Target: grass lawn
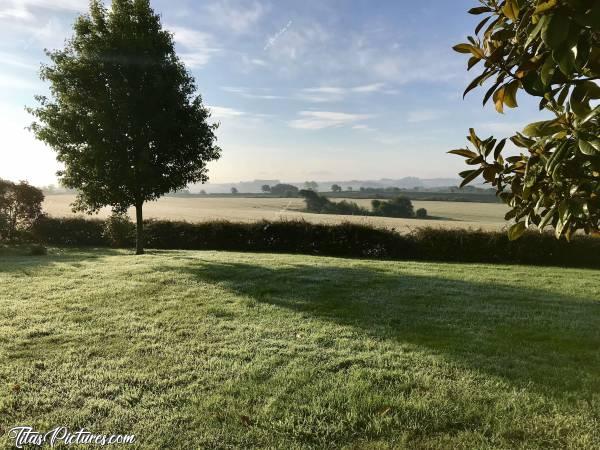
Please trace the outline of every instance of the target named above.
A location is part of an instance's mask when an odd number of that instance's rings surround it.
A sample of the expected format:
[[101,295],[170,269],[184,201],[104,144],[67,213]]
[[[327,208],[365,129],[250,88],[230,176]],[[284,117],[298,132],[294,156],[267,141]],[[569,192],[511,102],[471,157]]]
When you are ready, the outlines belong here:
[[600,271],[507,266],[385,262],[280,255],[169,251],[153,252],[141,258],[110,250],[53,250],[49,256],[31,257],[3,253],[0,262],[0,445],[10,448],[6,433],[14,425],[29,425],[44,431],[59,425],[101,433],[135,434],[140,448],[188,449],[193,448],[529,448],[600,448]]

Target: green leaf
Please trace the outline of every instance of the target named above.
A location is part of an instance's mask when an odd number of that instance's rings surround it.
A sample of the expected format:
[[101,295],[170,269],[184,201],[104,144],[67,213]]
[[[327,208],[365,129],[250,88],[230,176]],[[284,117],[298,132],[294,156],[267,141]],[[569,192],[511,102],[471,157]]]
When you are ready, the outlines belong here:
[[520,10],[516,0],[506,0],[505,4],[502,10],[505,16],[509,18],[510,20],[514,22],[518,19]]
[[511,241],[519,240],[520,236],[521,238],[527,229],[525,222],[518,222],[511,226],[508,232],[508,236]]
[[506,86],[504,94],[504,104],[510,108],[514,108],[518,107],[516,96],[521,82],[515,80]]
[[589,103],[590,99],[594,97],[594,88],[599,89],[593,82],[586,82],[577,84],[572,93],[570,100],[571,109],[576,116],[580,118],[585,118],[593,111]]
[[453,47],[452,46],[453,50],[459,53],[467,54],[472,52],[473,45],[466,43],[460,43],[462,44],[458,44]]
[[573,73],[575,69],[575,55],[571,49],[565,48],[561,48],[552,52],[552,58],[558,65],[561,71],[565,76],[570,77]]
[[596,154],[597,149],[589,142],[585,140],[579,138],[578,142],[579,148],[582,153],[589,156]]
[[480,175],[482,174],[484,169],[482,167],[481,169],[464,171],[459,174],[464,179],[462,183],[460,185],[461,188],[465,186],[469,183],[474,180]]
[[485,80],[489,73],[490,72],[484,72],[473,80],[468,86],[464,92],[463,95],[463,99],[466,97],[467,93],[476,88],[481,82]]
[[556,71],[556,64],[554,60],[551,56],[547,56],[545,60],[540,72],[540,78],[542,82],[546,87],[550,85],[553,77]]
[[485,24],[493,17],[491,16],[489,16],[482,20],[477,26],[475,30],[475,33],[477,36]]
[[547,23],[548,16],[543,16],[538,22],[534,28],[530,33],[528,39],[525,44],[525,48],[529,47],[529,46],[535,39],[539,34],[542,29],[546,26],[546,21]]
[[555,0],[546,0],[548,1],[543,1],[537,5],[536,9],[534,11],[534,15],[538,15],[543,14],[551,10],[557,6],[559,1]]
[[552,135],[562,130],[562,126],[555,120],[545,121],[535,122],[530,124],[525,127],[522,133],[526,136],[531,137],[540,137]]
[[475,8],[471,8],[468,12],[469,14],[476,15],[482,14],[488,12],[492,12],[492,9],[488,7],[473,7]]
[[542,29],[542,40],[548,47],[554,50],[558,50],[566,40],[569,32],[570,20],[566,14],[556,13],[551,15],[545,24]]
[[447,153],[462,156],[468,158],[475,158],[480,155],[470,150],[466,149],[455,149],[457,150],[452,150],[447,152]]
[[494,152],[494,159],[497,160],[505,146],[507,141],[507,139],[505,138],[500,141],[496,147],[495,151]]
[[470,70],[481,61],[481,58],[474,56],[473,56],[468,60],[467,70]]

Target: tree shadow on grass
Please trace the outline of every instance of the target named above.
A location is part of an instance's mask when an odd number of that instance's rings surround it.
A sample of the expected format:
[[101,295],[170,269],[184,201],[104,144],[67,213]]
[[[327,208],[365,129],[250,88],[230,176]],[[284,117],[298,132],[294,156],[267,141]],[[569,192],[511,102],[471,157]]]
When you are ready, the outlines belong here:
[[194,265],[191,259],[188,272],[196,278],[258,301],[304,314],[309,314],[341,325],[355,327],[376,338],[417,345],[449,358],[460,366],[498,376],[516,386],[529,389],[533,387],[547,395],[560,397],[574,393],[600,392],[600,303],[597,298],[559,295],[554,292],[489,282],[471,282],[432,276],[409,275],[376,268],[331,268],[299,265],[274,268],[240,263],[220,264],[209,261]]

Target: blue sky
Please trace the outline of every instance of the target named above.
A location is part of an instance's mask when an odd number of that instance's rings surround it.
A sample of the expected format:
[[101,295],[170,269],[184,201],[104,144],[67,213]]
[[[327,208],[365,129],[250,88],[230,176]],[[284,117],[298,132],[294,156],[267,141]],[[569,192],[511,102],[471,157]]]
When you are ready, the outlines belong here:
[[[224,157],[210,166],[212,183],[258,179],[278,179],[291,181],[396,178],[407,176],[452,177],[463,168],[461,159],[444,154],[446,150],[464,146],[468,127],[474,126],[484,135],[508,136],[536,117],[537,109],[533,102],[522,99],[520,108],[499,116],[490,105],[482,109],[480,90],[462,100],[461,93],[475,73],[467,73],[465,56],[454,53],[450,46],[463,41],[477,23],[477,18],[466,13],[476,0],[301,0],[156,0],[151,4],[162,16],[163,25],[174,33],[179,54],[196,77],[199,91],[221,125],[218,134]],[[75,16],[87,9],[87,0],[0,0],[0,177],[16,180],[26,179],[35,184],[54,184],[57,167],[53,151],[36,142],[24,128],[31,121],[23,107],[34,104],[33,95],[47,91],[37,75],[39,64],[45,60],[43,48],[58,48],[69,34]]]

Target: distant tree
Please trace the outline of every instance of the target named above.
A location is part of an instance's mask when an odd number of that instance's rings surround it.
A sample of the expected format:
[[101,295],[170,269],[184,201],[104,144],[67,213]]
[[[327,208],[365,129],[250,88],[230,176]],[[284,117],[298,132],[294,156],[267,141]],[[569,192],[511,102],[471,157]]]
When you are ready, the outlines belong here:
[[271,187],[271,194],[276,195],[282,197],[298,197],[299,189],[295,186],[287,184],[278,184]]
[[331,202],[325,197],[321,196],[313,190],[309,189],[305,189],[300,191],[299,193],[305,200],[308,212],[315,212],[322,213],[326,207]]
[[232,187],[231,190],[231,194],[235,195],[239,193],[238,189],[236,187]]
[[10,240],[14,239],[18,231],[28,229],[42,214],[42,204],[44,200],[44,195],[41,190],[23,181],[17,184],[4,180],[0,180],[0,235],[4,238]]
[[467,87],[465,94],[488,81],[490,85],[484,97],[484,106],[491,98],[499,114],[506,108],[517,108],[517,96],[522,92],[539,99],[539,107],[554,118],[530,124],[509,139],[521,150],[520,155],[505,147],[506,139],[498,140],[493,137],[481,139],[472,128],[467,138],[475,149],[463,148],[449,152],[466,158],[466,163],[474,167],[461,173],[464,186],[481,176],[494,187],[499,197],[511,207],[505,218],[516,222],[509,230],[510,239],[517,239],[529,228],[543,229],[552,226],[558,239],[563,236],[568,239],[578,230],[597,234],[600,230],[600,106],[596,103],[600,96],[600,0],[480,0],[480,5],[470,10],[471,15],[485,14],[468,43],[457,44],[454,49],[469,56],[468,70],[483,62],[483,71]]
[[426,218],[427,218],[428,214],[427,210],[423,208],[419,208],[416,212],[416,217],[421,219]]
[[319,188],[319,184],[314,181],[306,181],[304,184],[306,190],[311,190],[317,192],[318,192]]
[[410,218],[415,216],[413,206],[411,200],[405,197],[400,196],[388,201],[373,200],[372,203],[373,215],[387,217]]
[[337,184],[333,184],[331,187],[331,191],[335,193],[340,192],[342,191],[342,187]]
[[270,193],[271,191],[271,186],[270,186],[266,184],[262,186],[261,189],[263,193]]
[[317,213],[347,215],[362,215],[366,216],[370,214],[366,209],[362,208],[357,204],[353,202],[344,201],[338,202],[334,202],[312,190],[302,190],[298,193],[306,200],[307,211]]
[[79,16],[74,25],[74,34],[63,49],[46,53],[53,62],[41,69],[41,79],[50,82],[50,97],[36,96],[40,106],[28,110],[38,119],[31,128],[38,139],[45,142],[58,153],[57,158],[66,167],[58,173],[64,186],[79,190],[74,209],[93,213],[105,206],[111,206],[114,211],[121,212],[132,206],[136,209],[136,254],[144,253],[143,224],[143,206],[145,202],[155,200],[167,193],[179,190],[191,183],[208,181],[206,162],[220,158],[220,149],[216,146],[215,125],[209,123],[210,113],[196,93],[195,81],[176,54],[172,34],[162,28],[160,18],[151,8],[148,0],[113,0],[109,12],[100,0],[91,0],[89,14]]
[[205,190],[201,190],[200,193],[200,195],[207,195],[207,192]]
[[353,187],[349,186],[348,188],[347,186],[347,191],[350,192],[354,191],[353,190]]

